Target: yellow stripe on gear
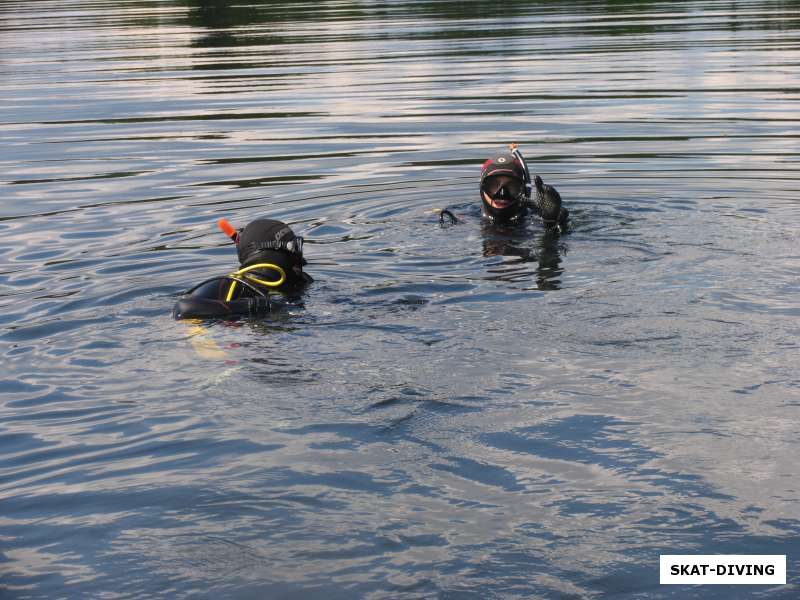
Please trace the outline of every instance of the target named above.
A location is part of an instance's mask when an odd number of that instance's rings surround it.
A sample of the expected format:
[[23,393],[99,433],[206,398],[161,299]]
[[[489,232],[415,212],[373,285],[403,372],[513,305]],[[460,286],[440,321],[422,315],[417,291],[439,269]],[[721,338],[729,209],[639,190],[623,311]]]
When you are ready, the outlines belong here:
[[[241,269],[229,275],[234,279],[227,294],[226,301],[231,301],[236,283],[235,279],[241,277],[258,284],[267,287],[275,288],[283,284],[286,280],[286,273],[280,266],[269,263],[258,263]],[[261,279],[251,274],[250,271],[265,268],[275,271],[279,274],[279,279],[275,281],[269,281]]]
[[225,299],[226,302],[228,302],[232,299],[236,285],[236,280],[232,281]]

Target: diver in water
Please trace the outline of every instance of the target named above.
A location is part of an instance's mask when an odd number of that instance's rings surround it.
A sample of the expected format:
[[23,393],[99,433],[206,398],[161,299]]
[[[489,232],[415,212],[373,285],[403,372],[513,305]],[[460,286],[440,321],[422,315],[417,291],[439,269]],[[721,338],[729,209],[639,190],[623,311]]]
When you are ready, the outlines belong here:
[[[483,164],[480,181],[480,192],[483,208],[483,214],[494,222],[516,224],[529,212],[541,217],[547,229],[554,229],[561,232],[566,230],[569,217],[569,211],[563,207],[560,195],[556,189],[544,183],[538,175],[532,180],[526,163],[516,144],[512,144],[509,152],[498,155],[488,160]],[[535,188],[535,198],[531,197]]]
[[[564,271],[561,256],[567,252],[567,246],[560,242],[561,234],[567,231],[570,217],[557,190],[543,182],[538,175],[532,179],[525,160],[516,144],[512,144],[508,152],[497,155],[483,163],[480,180],[481,212],[483,219],[481,230],[484,256],[501,256],[516,257],[506,262],[508,269],[491,269],[491,278],[514,280],[532,273],[523,263],[538,262],[535,272],[537,287],[542,290],[559,290],[561,283],[560,278]],[[440,225],[444,227],[458,223],[459,219],[448,208],[439,212]],[[536,239],[532,240],[529,215],[540,217],[545,229],[536,234]]]
[[219,220],[219,226],[236,244],[240,268],[231,274],[208,279],[183,294],[173,309],[173,316],[178,319],[195,318],[216,318],[261,317],[270,313],[272,302],[269,292],[274,291],[288,293],[295,292],[314,280],[302,270],[306,262],[303,256],[303,238],[295,235],[291,228],[281,221],[262,218],[253,221],[238,231],[225,219]]

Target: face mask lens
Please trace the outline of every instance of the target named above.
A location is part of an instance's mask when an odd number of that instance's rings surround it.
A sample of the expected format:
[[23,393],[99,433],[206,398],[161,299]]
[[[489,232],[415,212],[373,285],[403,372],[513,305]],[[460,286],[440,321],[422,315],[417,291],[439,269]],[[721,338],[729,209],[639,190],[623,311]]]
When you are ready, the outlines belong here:
[[496,177],[490,177],[485,180],[483,184],[483,190],[489,197],[493,198],[496,196],[503,186],[502,178]]
[[521,191],[521,186],[519,182],[515,180],[511,180],[506,182],[501,190],[502,194],[504,190],[504,197],[510,199],[516,199],[520,195]]
[[522,191],[522,183],[518,180],[514,178],[505,176],[496,176],[487,178],[484,182],[483,189],[490,198],[496,199],[501,198],[509,200],[516,198]]

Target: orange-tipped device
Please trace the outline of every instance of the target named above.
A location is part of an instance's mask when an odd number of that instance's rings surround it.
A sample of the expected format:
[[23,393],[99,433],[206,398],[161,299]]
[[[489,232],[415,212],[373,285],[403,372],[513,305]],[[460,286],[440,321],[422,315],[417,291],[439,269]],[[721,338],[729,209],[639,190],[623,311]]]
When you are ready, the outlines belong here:
[[238,242],[238,233],[231,223],[224,218],[218,219],[218,225],[221,230],[229,237],[235,242]]

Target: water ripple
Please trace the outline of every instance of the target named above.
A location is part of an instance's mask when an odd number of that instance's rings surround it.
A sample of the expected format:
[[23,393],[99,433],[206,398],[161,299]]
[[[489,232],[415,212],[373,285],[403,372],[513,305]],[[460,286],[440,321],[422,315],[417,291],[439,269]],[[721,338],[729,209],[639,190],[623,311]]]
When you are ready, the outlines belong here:
[[[798,86],[791,79],[800,61],[797,8],[791,2],[687,3],[507,2],[258,2],[242,4],[204,0],[32,3],[0,2],[0,187],[4,200],[0,209],[0,479],[3,591],[12,597],[114,596],[359,597],[644,597],[656,590],[658,553],[797,555],[796,409],[797,291]],[[223,215],[239,226],[262,214],[284,220],[305,237],[313,283],[301,301],[263,322],[185,324],[171,320],[168,310],[182,289],[235,265],[234,247],[214,226]],[[516,228],[490,227],[480,219],[476,185],[482,161],[511,142],[519,142],[536,173],[559,189],[573,216],[572,233],[555,237],[534,220]],[[448,206],[459,223],[441,228],[437,212]],[[772,593],[791,595],[798,582],[790,563],[790,585]]]

